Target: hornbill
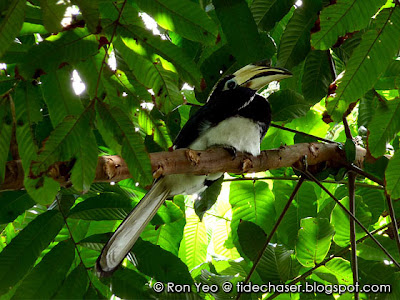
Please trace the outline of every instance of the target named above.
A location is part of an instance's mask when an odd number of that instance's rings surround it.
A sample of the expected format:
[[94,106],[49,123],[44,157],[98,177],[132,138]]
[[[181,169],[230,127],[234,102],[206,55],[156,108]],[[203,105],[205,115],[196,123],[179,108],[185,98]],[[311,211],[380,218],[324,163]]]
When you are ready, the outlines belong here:
[[[207,101],[187,122],[178,135],[174,143],[174,149],[181,148],[190,148],[196,150],[204,150],[211,147],[220,146],[225,148],[233,154],[237,151],[248,153],[255,156],[260,154],[260,144],[267,131],[271,121],[271,109],[268,101],[256,92],[270,82],[291,76],[290,72],[285,69],[254,64],[250,64],[240,69],[231,75],[226,76],[217,83]],[[204,175],[187,175],[183,174],[169,175],[157,179],[149,191],[116,230],[104,247],[96,263],[97,272],[101,276],[109,275],[114,272],[131,249],[146,226],[154,216],[159,208],[169,196],[184,194],[188,195],[202,192],[214,181],[220,177],[223,173]]]

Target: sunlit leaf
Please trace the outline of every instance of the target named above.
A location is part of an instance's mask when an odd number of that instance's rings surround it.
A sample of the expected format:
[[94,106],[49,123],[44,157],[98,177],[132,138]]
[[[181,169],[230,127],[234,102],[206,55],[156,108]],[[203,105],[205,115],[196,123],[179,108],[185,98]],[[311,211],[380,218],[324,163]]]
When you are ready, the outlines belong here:
[[300,221],[300,225],[301,227],[298,234],[298,239],[296,243],[296,257],[299,262],[303,265],[307,267],[313,267],[324,259],[328,252],[330,248],[334,231],[333,226],[329,224],[329,219],[313,218],[307,218]]
[[[346,67],[346,72],[339,82],[335,97],[329,100],[327,106],[328,113],[336,120],[341,120],[343,114],[347,109],[349,104],[356,101],[372,88],[375,83],[388,66],[392,58],[398,51],[400,44],[400,38],[392,38],[400,36],[400,8],[384,10],[379,14],[374,24],[374,28],[369,30],[363,35],[361,43],[354,51]],[[380,59],[373,59],[378,57]]]
[[312,46],[317,49],[326,50],[335,43],[339,36],[343,36],[347,33],[359,30],[367,26],[371,19],[371,18],[385,2],[384,0],[369,0],[365,1],[353,0],[349,1],[345,0],[338,0],[337,2],[324,8],[320,15],[320,23],[321,29],[312,35]]
[[193,210],[190,210],[190,214],[186,218],[186,223],[184,231],[183,238],[179,251],[179,256],[182,260],[188,267],[190,271],[191,270],[196,267],[203,263],[206,259],[207,253],[208,241],[205,223],[200,221],[198,217]]
[[126,113],[116,107],[112,108],[105,104],[98,102],[96,107],[100,117],[106,129],[107,130],[112,132],[117,142],[122,145],[121,152],[122,157],[124,158],[133,177],[136,180],[144,185],[150,184],[152,182],[151,169],[149,158],[144,148],[143,141],[140,136],[135,130],[131,121]]
[[393,139],[398,131],[400,131],[400,120],[398,116],[400,112],[400,97],[391,101],[380,103],[371,120],[368,127],[369,131],[368,142],[368,148],[370,152],[373,156],[378,157],[382,155],[386,152],[386,144]]
[[233,213],[231,225],[233,238],[235,242],[237,238],[237,229],[241,220],[244,220],[252,222],[261,227],[265,232],[269,232],[272,228],[275,218],[274,197],[267,184],[259,181],[255,182],[244,181],[242,182],[231,182],[230,189],[229,201],[232,207],[232,213]]
[[[333,240],[338,245],[342,247],[347,247],[350,243],[350,222],[349,217],[346,213],[337,203],[332,211],[331,218],[331,222],[334,227],[335,233]],[[356,195],[356,208],[355,215],[360,222],[365,226],[369,225],[371,218],[371,214],[368,207],[363,202],[361,196]],[[356,238],[360,238],[366,234],[356,223]],[[340,201],[348,210],[349,206],[349,199],[347,196]]]
[[44,25],[49,32],[57,32],[61,30],[62,28],[61,22],[64,17],[64,14],[67,7],[65,3],[54,0],[39,0],[42,9],[43,15],[43,21]]
[[310,43],[310,31],[318,17],[317,13],[321,8],[322,0],[310,0],[308,1],[304,1],[303,5],[295,10],[293,15],[286,27],[282,35],[278,51],[277,65],[291,69],[303,60],[307,55],[311,48]]
[[251,5],[251,11],[254,17],[254,19],[258,27],[266,31],[270,30],[275,24],[278,21],[283,18],[285,14],[289,12],[294,3],[294,0],[274,0],[270,1],[258,0],[254,0]]
[[207,44],[212,44],[217,42],[218,33],[216,24],[211,20],[198,4],[188,0],[157,0],[153,1],[141,0],[136,1],[140,8],[151,15],[157,22],[160,26],[168,30],[174,31],[186,38],[190,40],[201,42]]

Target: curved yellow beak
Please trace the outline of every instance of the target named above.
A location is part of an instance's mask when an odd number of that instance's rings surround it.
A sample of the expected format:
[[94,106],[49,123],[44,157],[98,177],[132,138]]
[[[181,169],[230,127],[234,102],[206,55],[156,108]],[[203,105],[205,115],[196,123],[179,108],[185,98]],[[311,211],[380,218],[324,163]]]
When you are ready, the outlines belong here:
[[262,66],[251,64],[240,69],[233,74],[235,78],[238,85],[252,89],[257,91],[267,85],[268,83],[293,76],[291,72],[283,68]]

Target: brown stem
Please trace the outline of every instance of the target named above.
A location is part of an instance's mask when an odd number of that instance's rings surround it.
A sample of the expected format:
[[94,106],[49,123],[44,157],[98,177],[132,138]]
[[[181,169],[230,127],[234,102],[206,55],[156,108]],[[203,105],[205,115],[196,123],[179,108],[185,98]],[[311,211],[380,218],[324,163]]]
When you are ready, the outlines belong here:
[[[355,221],[352,219],[350,219],[350,232],[351,254],[351,264],[353,276],[353,284],[357,284],[359,276],[358,275],[358,268],[357,249],[356,242]],[[353,172],[349,172],[348,177],[349,200],[349,204],[350,212],[355,216],[356,207],[355,204],[355,186],[356,174]],[[359,294],[357,290],[354,295],[355,300],[359,300]]]
[[[153,175],[156,179],[161,176],[172,174],[194,174],[198,175],[222,172],[227,172],[239,174],[253,172],[258,172],[285,167],[290,167],[302,161],[303,156],[307,156],[307,161],[309,166],[329,161],[336,164],[342,165],[346,163],[344,151],[339,148],[337,144],[313,143],[304,143],[288,146],[282,146],[276,149],[262,151],[259,156],[253,156],[243,153],[238,153],[234,159],[225,149],[219,148],[214,148],[203,151],[198,151],[186,149],[179,149],[172,152],[166,152],[150,153],[150,158]],[[103,156],[99,157],[94,182],[117,182],[124,179],[131,178],[126,162],[119,156]],[[7,162],[5,180],[0,186],[0,190],[17,190],[23,188],[24,176],[20,160]],[[59,182],[62,186],[66,186],[70,185],[69,178],[69,173],[72,166],[67,162],[58,162],[49,169],[46,175],[51,177]],[[367,150],[357,146],[357,162],[362,164]]]

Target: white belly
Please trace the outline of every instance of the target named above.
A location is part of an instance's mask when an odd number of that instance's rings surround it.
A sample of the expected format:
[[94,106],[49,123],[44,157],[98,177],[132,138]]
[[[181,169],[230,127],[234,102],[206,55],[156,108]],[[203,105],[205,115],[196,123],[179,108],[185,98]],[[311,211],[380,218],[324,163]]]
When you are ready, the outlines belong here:
[[255,156],[260,155],[260,131],[261,129],[259,125],[253,121],[242,117],[232,117],[223,121],[216,126],[208,129],[194,142],[188,147],[194,150],[204,150],[213,146],[231,146],[240,152],[247,152]]
[[[260,154],[260,126],[256,123],[248,119],[241,117],[231,117],[214,127],[206,129],[204,133],[194,142],[189,147],[190,149],[197,150],[204,150],[213,146],[233,146],[237,151],[250,153],[255,156]],[[184,194],[188,195],[198,193],[200,193],[206,189],[204,182],[205,179],[212,180],[218,179],[223,173],[216,173],[218,174],[200,175],[186,175],[178,174],[165,176],[165,181],[170,190],[170,196],[175,195]]]

